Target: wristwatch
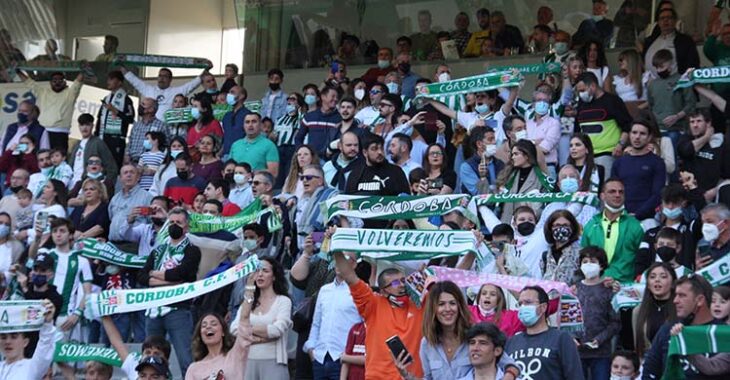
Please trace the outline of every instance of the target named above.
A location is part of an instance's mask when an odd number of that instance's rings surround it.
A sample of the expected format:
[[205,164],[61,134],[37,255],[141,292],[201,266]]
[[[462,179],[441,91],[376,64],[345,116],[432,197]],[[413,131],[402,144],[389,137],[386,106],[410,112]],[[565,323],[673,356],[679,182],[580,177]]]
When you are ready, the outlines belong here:
[[247,303],[252,304],[254,300],[254,298],[253,297],[249,298],[244,297],[244,301]]

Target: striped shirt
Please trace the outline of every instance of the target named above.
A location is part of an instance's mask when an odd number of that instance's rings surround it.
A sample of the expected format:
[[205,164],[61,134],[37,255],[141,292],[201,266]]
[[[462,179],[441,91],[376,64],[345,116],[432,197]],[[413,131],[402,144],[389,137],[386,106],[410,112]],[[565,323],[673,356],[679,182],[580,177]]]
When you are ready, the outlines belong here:
[[274,131],[277,135],[276,145],[280,147],[286,145],[294,145],[294,138],[301,124],[304,114],[299,112],[297,115],[293,116],[289,114],[286,114],[278,119],[274,127]]
[[166,128],[163,122],[155,118],[148,122],[141,120],[141,119],[133,124],[129,137],[129,141],[126,150],[132,160],[138,160],[141,155],[144,151],[143,142],[147,133],[155,131],[160,132],[164,132]]
[[54,271],[53,284],[63,299],[63,303],[59,311],[59,315],[67,315],[73,313],[76,309],[80,300],[78,297],[83,290],[81,287],[82,283],[90,283],[93,278],[90,264],[88,260],[75,251],[67,252],[61,252],[54,248],[50,249],[44,248],[38,249],[38,255],[50,255],[54,260],[55,264]]
[[[159,151],[155,152],[145,151],[141,156],[139,162],[140,166],[147,167],[157,168],[161,165],[165,157],[165,152]],[[143,174],[140,178],[139,186],[144,190],[149,190],[153,183],[154,179],[154,174],[151,175]]]

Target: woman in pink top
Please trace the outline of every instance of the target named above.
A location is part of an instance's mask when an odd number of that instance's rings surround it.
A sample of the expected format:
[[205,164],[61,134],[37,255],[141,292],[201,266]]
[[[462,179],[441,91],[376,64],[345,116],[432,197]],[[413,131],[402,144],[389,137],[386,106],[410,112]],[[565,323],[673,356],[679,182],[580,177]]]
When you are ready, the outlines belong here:
[[500,287],[490,284],[483,284],[477,296],[476,305],[470,305],[469,308],[471,312],[474,323],[486,322],[490,322],[498,326],[505,334],[509,338],[513,336],[517,333],[525,330],[525,326],[518,320],[518,312],[514,310],[507,310],[505,298],[503,291]]
[[252,340],[252,327],[249,320],[254,296],[254,281],[258,276],[252,273],[248,278],[244,295],[244,300],[240,307],[240,319],[235,338],[230,332],[222,317],[214,313],[207,313],[199,321],[195,329],[192,344],[192,349],[194,361],[187,370],[184,380],[201,380],[222,378],[226,379],[239,378],[245,373],[248,356]]

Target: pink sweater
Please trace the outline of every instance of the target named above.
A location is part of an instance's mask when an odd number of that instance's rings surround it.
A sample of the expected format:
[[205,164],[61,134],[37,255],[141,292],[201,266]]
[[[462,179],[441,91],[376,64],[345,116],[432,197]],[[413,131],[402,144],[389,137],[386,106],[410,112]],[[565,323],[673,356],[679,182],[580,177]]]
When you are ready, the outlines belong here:
[[[517,333],[525,330],[525,326],[519,321],[518,312],[514,310],[502,310],[499,322],[497,325],[504,334],[509,338],[513,336]],[[474,323],[478,323],[487,322],[494,323],[494,314],[486,317],[482,316],[477,305],[468,305],[472,315],[472,319]]]
[[219,355],[211,359],[206,359],[192,363],[187,370],[184,380],[205,380],[209,379],[211,375],[217,374],[219,370],[223,370],[224,378],[228,379],[236,377],[242,377],[245,373],[252,336],[252,326],[247,322],[241,322],[237,330],[237,334],[235,342],[232,348],[225,354]]

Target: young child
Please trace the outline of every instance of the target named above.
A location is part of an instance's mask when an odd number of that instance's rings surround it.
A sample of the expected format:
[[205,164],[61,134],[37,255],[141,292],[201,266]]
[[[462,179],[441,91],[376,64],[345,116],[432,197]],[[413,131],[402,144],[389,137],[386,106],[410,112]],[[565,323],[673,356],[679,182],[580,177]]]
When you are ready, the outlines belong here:
[[638,355],[634,352],[626,350],[618,350],[612,355],[611,364],[611,370],[610,374],[612,380],[631,380],[636,379],[639,375],[640,361]]
[[70,165],[66,161],[66,152],[59,149],[51,149],[51,162],[53,166],[53,169],[49,178],[52,179],[56,179],[64,183],[69,190],[72,184],[73,170]]
[[140,157],[138,165],[141,168],[142,174],[140,178],[139,186],[144,190],[149,190],[153,183],[154,177],[159,167],[163,162],[165,157],[165,135],[161,132],[152,131],[147,133],[143,142],[144,148],[145,150]]
[[711,309],[712,316],[716,319],[724,321],[730,324],[730,287],[726,286],[717,286],[713,291]]
[[[656,261],[664,262],[670,265],[675,271],[678,279],[693,272],[688,268],[679,264],[676,259],[679,252],[682,252],[682,233],[675,229],[670,227],[663,227],[657,234],[655,238],[655,243]],[[646,271],[640,275],[639,283],[646,283]]]
[[112,378],[113,368],[112,366],[96,361],[87,361],[85,364],[85,380],[109,380]]
[[488,322],[497,325],[505,334],[509,339],[517,333],[525,330],[525,326],[519,321],[517,310],[510,310],[506,309],[505,296],[501,287],[491,284],[483,284],[480,289],[476,300],[475,305],[468,305],[472,315],[472,319],[475,323]]
[[611,305],[613,294],[612,290],[603,285],[603,274],[608,265],[608,260],[604,250],[594,246],[582,248],[579,254],[580,271],[582,272],[584,279],[576,284],[576,293],[581,305],[590,305],[590,307],[583,307],[584,330],[575,333],[574,338],[578,346],[584,373],[584,377],[588,378],[590,372],[592,378],[605,378],[605,373],[599,373],[611,364],[611,339],[619,332],[621,325],[619,316],[614,310]]
[[340,379],[355,380],[365,380],[365,346],[366,328],[363,321],[352,326],[348,335],[345,351],[341,357],[342,366]]
[[15,226],[16,230],[22,230],[27,229],[31,227],[33,223],[33,214],[32,203],[33,195],[31,191],[26,188],[19,190],[16,194],[18,201],[19,208],[14,216]]

